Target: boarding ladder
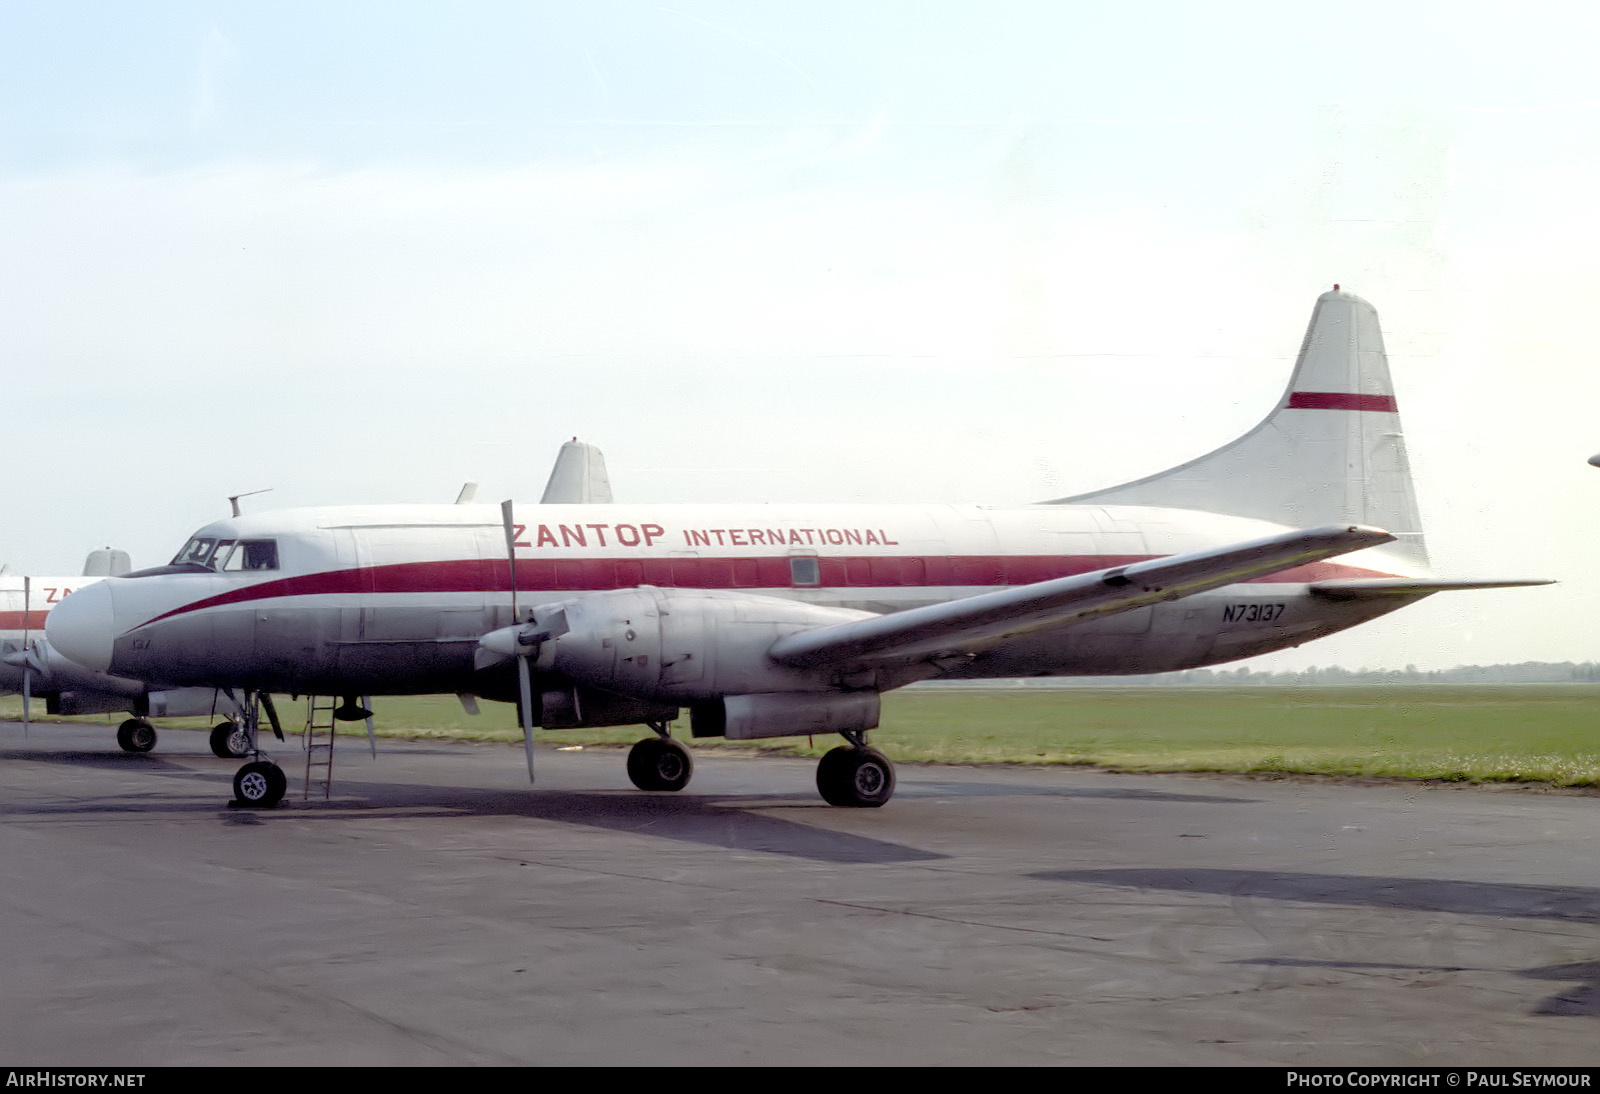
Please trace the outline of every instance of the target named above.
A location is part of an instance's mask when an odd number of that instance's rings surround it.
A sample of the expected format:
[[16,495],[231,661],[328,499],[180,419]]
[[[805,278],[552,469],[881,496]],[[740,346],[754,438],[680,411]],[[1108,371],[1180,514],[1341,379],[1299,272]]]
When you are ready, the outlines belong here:
[[303,800],[310,800],[313,785],[320,787],[324,800],[331,798],[332,770],[336,720],[334,713],[338,705],[338,698],[310,696],[308,700],[306,731],[303,742],[306,756],[306,772],[303,787]]

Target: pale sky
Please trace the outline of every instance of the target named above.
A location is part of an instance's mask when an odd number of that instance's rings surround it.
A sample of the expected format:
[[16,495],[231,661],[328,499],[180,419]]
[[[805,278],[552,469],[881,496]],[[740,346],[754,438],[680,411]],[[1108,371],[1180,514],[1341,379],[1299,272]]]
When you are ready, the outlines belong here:
[[272,486],[253,506],[449,500],[471,478],[484,498],[536,500],[559,442],[575,434],[604,448],[619,499],[675,501],[905,501],[1022,503],[1117,483],[1200,454],[1255,424],[1280,394],[1316,295],[1337,282],[1379,308],[1436,570],[1448,577],[1557,577],[1559,588],[1443,595],[1357,630],[1252,664],[1445,667],[1469,662],[1600,659],[1600,569],[1587,547],[1600,539],[1600,424],[1590,302],[1600,288],[1600,77],[1589,56],[1600,15],[1585,5],[890,3],[567,3],[0,4],[0,314],[11,472],[0,486],[0,557],[21,573],[75,573],[90,546],[122,545],[144,566],[166,561],[192,528],[226,512],[226,495]]

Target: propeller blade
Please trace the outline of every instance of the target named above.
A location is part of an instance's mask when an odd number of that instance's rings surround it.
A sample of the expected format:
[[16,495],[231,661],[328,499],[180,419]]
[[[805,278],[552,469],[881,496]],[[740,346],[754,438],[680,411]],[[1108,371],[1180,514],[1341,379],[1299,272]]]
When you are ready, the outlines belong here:
[[31,648],[30,634],[31,614],[31,578],[25,575],[23,579],[24,605],[23,622],[24,622],[22,651],[24,656],[23,679],[23,726],[25,739],[29,736],[31,717],[31,687],[32,667],[29,655]]
[[533,724],[533,714],[531,706],[531,672],[527,656],[518,656],[517,661],[521,700],[520,710],[528,771],[530,783],[534,782]]
[[502,504],[503,523],[508,554],[512,613],[512,624],[519,622],[517,607],[516,557],[515,552],[516,535],[513,520],[513,500],[507,499]]
[[369,743],[369,747],[372,758],[376,759],[376,747],[375,740],[374,719],[371,713],[371,701],[370,696],[364,694],[361,699],[363,707],[368,711],[365,722]]

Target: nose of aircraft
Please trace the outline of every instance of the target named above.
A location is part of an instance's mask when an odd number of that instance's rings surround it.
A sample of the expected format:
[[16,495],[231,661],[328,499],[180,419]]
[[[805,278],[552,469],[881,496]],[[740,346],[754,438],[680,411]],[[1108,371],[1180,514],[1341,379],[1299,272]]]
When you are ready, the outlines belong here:
[[114,614],[112,592],[104,580],[80,589],[63,600],[48,613],[45,622],[46,635],[54,650],[86,668],[102,672],[108,670],[112,658]]

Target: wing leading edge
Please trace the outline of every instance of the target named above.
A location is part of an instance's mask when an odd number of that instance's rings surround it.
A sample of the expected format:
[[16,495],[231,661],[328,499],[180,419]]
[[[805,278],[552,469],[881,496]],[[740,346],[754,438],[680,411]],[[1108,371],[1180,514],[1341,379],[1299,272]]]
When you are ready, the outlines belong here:
[[987,593],[955,601],[794,633],[775,642],[768,656],[781,663],[807,668],[868,662],[907,661],[974,653],[1007,638],[1137,609],[1392,541],[1394,537],[1380,529],[1355,524],[1310,529]]

